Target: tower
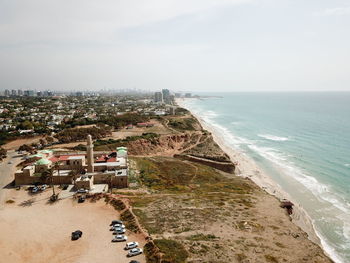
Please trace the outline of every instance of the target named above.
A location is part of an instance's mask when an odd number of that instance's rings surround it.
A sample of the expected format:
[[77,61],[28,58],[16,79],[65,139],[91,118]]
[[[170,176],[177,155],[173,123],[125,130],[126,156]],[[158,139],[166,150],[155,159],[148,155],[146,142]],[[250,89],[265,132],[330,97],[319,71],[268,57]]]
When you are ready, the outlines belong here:
[[94,157],[93,146],[92,139],[91,135],[88,135],[87,140],[87,169],[88,173],[93,173],[94,171]]

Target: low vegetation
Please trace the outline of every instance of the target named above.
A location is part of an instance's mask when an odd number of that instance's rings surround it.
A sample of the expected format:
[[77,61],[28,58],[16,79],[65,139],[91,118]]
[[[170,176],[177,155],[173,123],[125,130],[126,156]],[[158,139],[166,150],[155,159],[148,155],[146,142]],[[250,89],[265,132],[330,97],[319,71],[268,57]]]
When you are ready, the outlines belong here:
[[169,118],[168,126],[179,131],[190,131],[201,130],[201,127],[197,120],[189,117],[190,118]]
[[79,141],[85,141],[87,137],[87,135],[91,135],[93,139],[98,139],[103,138],[111,134],[111,128],[107,126],[103,126],[99,127],[78,128],[67,129],[62,131],[55,135],[56,139],[57,138],[60,143],[67,143]]
[[154,241],[155,245],[157,246],[162,254],[162,262],[181,263],[185,263],[188,256],[188,253],[185,249],[184,247],[181,243],[174,240],[164,239],[157,239],[155,240]]
[[[128,147],[128,143],[136,141],[142,139],[149,141],[152,143],[156,144],[157,142],[157,138],[159,138],[159,134],[153,133],[143,133],[142,135],[138,136],[129,136],[124,139],[109,139],[107,140],[99,139],[94,142],[94,149],[98,151],[102,151],[115,150],[117,147],[124,146]],[[74,150],[86,150],[86,145],[80,144],[79,145],[74,147]]]
[[[256,189],[253,184],[242,178],[222,173],[212,168],[199,164],[187,162],[172,158],[162,157],[142,158],[133,156],[132,161],[136,163],[141,184],[153,194],[141,196],[130,196],[134,213],[140,222],[150,234],[156,237],[154,242],[161,251],[170,256],[162,258],[167,262],[186,262],[186,259],[200,259],[204,262],[219,262],[216,253],[225,247],[227,248],[226,240],[210,230],[210,227],[220,223],[241,231],[239,223],[245,220],[247,216],[246,209],[254,207],[255,200],[252,194]],[[228,262],[230,252],[221,252],[223,254],[220,262]],[[151,260],[155,253],[151,253],[147,262],[158,262]],[[251,225],[254,231],[259,231],[252,221]],[[244,246],[236,252],[244,252]],[[175,239],[177,244],[172,243]]]

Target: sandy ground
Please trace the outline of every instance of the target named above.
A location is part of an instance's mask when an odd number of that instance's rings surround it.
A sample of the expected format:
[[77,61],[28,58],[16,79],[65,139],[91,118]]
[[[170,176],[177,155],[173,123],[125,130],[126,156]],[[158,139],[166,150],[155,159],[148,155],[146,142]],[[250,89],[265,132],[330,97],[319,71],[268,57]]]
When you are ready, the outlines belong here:
[[26,144],[30,144],[39,142],[39,140],[44,136],[34,136],[36,137],[21,139],[19,139],[9,142],[2,146],[4,149],[9,150],[13,150],[18,149],[21,145]]
[[[120,218],[118,212],[113,208],[102,201],[91,203],[87,201],[85,203],[79,204],[71,198],[67,198],[52,205],[47,202],[52,190],[49,189],[42,193],[35,195],[29,195],[27,191],[21,190],[7,189],[7,198],[16,201],[11,204],[5,203],[5,208],[0,210],[0,246],[1,262],[54,262],[60,263],[71,262],[106,262],[117,262],[122,263],[130,262],[131,259],[127,258],[124,250],[125,242],[115,243],[111,242],[112,234],[109,230],[109,224],[111,220]],[[142,248],[145,242],[142,237],[131,233],[127,230],[128,241],[138,241]],[[84,232],[82,238],[76,241],[70,241],[71,232],[79,229]],[[133,258],[144,263],[145,259],[143,255],[140,255]]]
[[[238,166],[236,170],[238,175],[248,177],[268,193],[275,196],[279,199],[286,199],[290,200],[295,204],[292,217],[293,222],[297,225],[307,233],[310,240],[320,245],[320,240],[316,233],[311,220],[304,209],[296,202],[277,184],[255,164],[255,162],[247,156],[240,152],[227,145],[225,141],[221,135],[217,133],[211,125],[207,123],[199,116],[194,115],[200,122],[203,127],[204,128],[211,132],[216,143],[229,155],[230,159],[234,162],[238,162]],[[178,100],[177,101],[178,104],[183,107],[182,101]]]

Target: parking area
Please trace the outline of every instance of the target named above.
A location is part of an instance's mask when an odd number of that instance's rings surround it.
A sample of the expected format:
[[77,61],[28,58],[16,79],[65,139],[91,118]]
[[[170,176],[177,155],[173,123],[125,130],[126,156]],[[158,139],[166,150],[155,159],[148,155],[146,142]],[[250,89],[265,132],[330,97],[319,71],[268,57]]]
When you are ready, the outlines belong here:
[[[48,203],[48,198],[52,192],[48,189],[35,195],[29,195],[27,191],[21,190],[8,189],[7,198],[11,197],[12,203],[5,203],[6,209],[0,210],[0,253],[4,262],[100,262],[113,262],[128,263],[132,260],[136,260],[142,263],[146,262],[143,254],[130,258],[126,257],[128,251],[124,250],[126,242],[111,242],[113,238],[113,231],[110,231],[110,222],[119,218],[118,212],[112,207],[101,200],[95,203],[87,201],[83,203],[79,203],[71,198],[65,198],[53,204]],[[139,243],[139,247],[143,247],[145,241],[142,236],[132,233],[126,229],[127,242],[135,241]],[[79,230],[83,232],[82,237],[74,241],[71,240],[71,235],[74,230]]]

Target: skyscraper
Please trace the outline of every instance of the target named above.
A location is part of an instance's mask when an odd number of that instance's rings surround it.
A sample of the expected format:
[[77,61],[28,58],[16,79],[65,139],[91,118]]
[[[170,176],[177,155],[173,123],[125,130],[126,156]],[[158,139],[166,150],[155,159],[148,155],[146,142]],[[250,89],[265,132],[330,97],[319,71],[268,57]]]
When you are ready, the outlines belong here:
[[154,96],[154,100],[157,104],[157,102],[163,103],[163,93],[161,92],[155,92]]
[[170,91],[167,89],[162,89],[163,99],[165,101],[169,99],[170,95]]

